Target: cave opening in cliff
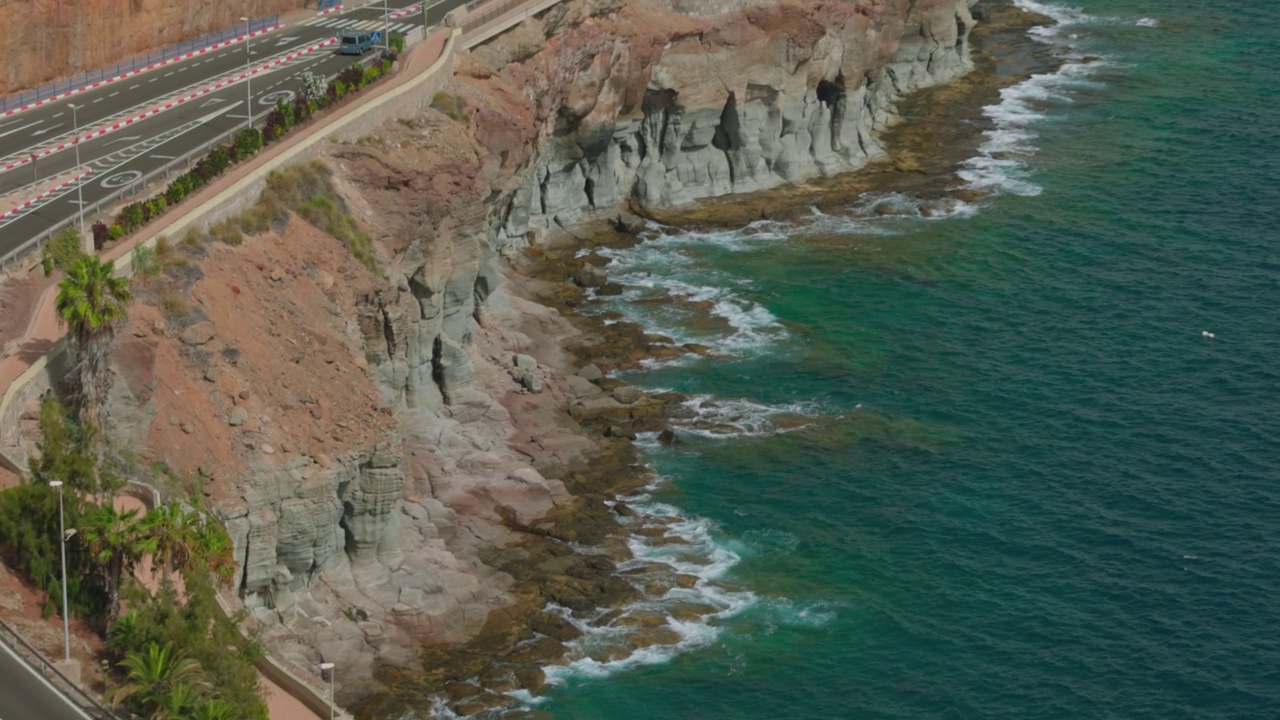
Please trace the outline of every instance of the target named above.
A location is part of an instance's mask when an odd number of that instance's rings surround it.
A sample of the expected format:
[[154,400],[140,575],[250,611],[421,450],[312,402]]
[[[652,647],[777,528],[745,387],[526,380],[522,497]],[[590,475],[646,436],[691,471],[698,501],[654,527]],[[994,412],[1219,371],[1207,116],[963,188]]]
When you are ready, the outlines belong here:
[[819,102],[826,106],[830,114],[829,121],[831,144],[831,149],[838,152],[843,150],[843,143],[841,139],[841,131],[844,121],[846,98],[846,85],[844,76],[842,72],[836,75],[834,81],[820,80],[816,88],[815,94]]

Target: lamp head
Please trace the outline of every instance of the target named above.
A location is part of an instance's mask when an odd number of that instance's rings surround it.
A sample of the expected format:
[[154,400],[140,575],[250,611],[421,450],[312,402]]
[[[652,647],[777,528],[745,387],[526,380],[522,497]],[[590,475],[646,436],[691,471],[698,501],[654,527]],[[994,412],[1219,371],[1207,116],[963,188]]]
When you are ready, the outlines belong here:
[[63,481],[54,480],[49,482],[49,486],[55,488],[59,488],[63,486]]
[[319,666],[321,670],[330,670],[334,668],[335,664],[331,662],[322,662]]

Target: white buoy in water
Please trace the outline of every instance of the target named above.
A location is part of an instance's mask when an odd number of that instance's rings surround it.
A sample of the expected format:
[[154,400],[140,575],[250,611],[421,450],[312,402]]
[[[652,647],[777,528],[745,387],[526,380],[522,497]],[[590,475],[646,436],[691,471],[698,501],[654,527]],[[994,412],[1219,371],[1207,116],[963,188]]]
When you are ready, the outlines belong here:
[[1209,339],[1214,339],[1216,334],[1206,330],[1202,330],[1202,337]]

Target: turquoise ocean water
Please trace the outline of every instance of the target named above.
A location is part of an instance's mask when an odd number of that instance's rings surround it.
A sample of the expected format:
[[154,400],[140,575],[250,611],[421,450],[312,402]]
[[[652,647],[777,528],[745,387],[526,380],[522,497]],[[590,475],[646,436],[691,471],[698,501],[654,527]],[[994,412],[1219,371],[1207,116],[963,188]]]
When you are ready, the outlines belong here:
[[[681,340],[706,342],[739,358],[733,362],[692,359],[634,374],[636,384],[696,394],[691,409],[718,426],[683,430],[683,446],[645,450],[665,480],[637,502],[681,517],[692,546],[658,551],[708,577],[702,589],[725,611],[711,623],[683,625],[680,652],[651,651],[613,665],[584,661],[551,674],[557,685],[536,709],[563,719],[745,718],[1280,718],[1280,115],[1280,3],[1264,0],[1074,0],[1073,5],[1025,2],[1063,21],[1038,37],[1069,60],[1062,70],[1014,87],[987,113],[994,124],[983,150],[960,171],[955,181],[997,190],[993,197],[943,217],[919,218],[905,198],[871,197],[845,217],[817,215],[807,222],[697,235],[666,228],[638,248],[613,253],[612,274],[628,286],[626,297],[602,302]],[[702,312],[644,300],[673,296],[704,302]]]

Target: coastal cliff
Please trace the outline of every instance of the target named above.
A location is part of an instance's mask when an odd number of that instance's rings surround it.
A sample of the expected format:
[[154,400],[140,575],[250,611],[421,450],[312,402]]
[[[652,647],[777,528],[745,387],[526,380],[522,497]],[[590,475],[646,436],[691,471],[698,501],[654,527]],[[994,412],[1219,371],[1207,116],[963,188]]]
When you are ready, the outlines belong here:
[[[645,482],[628,436],[660,428],[668,398],[643,396],[607,374],[653,353],[697,352],[627,329],[644,350],[609,350],[613,337],[585,338],[558,312],[531,299],[557,293],[555,286],[519,275],[514,267],[554,235],[706,198],[776,188],[855,170],[884,155],[877,134],[895,121],[894,102],[908,92],[951,80],[968,71],[969,0],[781,2],[729,1],[691,7],[683,0],[570,0],[461,57],[458,78],[417,115],[388,122],[357,143],[334,143],[300,181],[313,194],[324,185],[371,235],[376,261],[373,270],[354,260],[340,242],[290,214],[236,248],[196,237],[175,246],[188,313],[173,313],[159,293],[137,313],[116,355],[111,440],[183,474],[227,524],[242,568],[234,587],[273,652],[302,674],[324,661],[343,662],[338,698],[349,702],[418,676],[463,712],[501,703],[503,689],[539,689],[542,664],[555,661],[578,631],[550,606],[583,613],[697,581],[653,562],[620,578],[617,565],[632,559],[625,531],[605,502]],[[676,641],[638,619],[635,646]],[[586,267],[573,276],[577,286],[604,284],[603,272]],[[458,647],[481,638],[484,650],[437,654],[423,646]],[[690,618],[718,611],[705,604],[682,609]],[[364,714],[390,712],[375,702]]]
[[[652,208],[683,205],[702,198],[752,192],[853,171],[884,155],[876,135],[894,120],[893,102],[907,93],[951,80],[971,68],[966,42],[973,22],[967,1],[875,2],[754,3],[724,16],[673,16],[663,3],[634,3],[607,24],[593,20],[578,23],[572,7],[564,7],[473,54],[475,60],[460,69],[482,77],[513,60],[501,75],[507,90],[525,97],[538,135],[521,141],[540,150],[524,170],[495,231],[501,243],[613,212],[621,202]],[[518,152],[501,132],[488,133],[487,112],[477,118],[478,137],[497,155]],[[527,59],[519,58],[539,34],[552,36],[547,49]],[[491,106],[497,98],[489,96],[481,106]]]

